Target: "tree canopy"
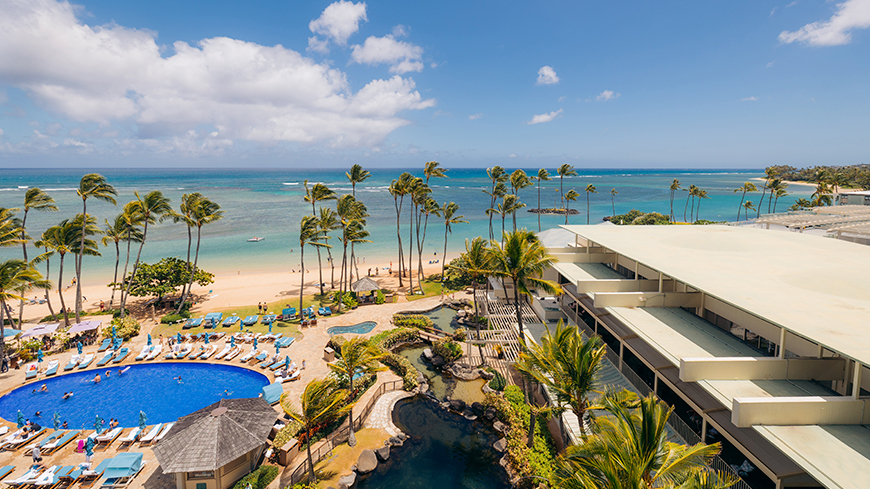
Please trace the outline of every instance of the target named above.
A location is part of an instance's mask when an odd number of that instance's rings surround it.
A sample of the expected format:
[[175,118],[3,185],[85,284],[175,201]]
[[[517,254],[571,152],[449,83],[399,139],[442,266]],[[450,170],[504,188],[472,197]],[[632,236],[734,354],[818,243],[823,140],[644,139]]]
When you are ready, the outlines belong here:
[[[130,295],[138,297],[151,296],[162,297],[176,292],[178,288],[187,283],[191,275],[186,261],[176,257],[167,257],[162,259],[157,264],[140,263],[134,279],[132,274],[128,274],[127,281],[130,287]],[[214,274],[198,268],[194,272],[193,281],[201,286],[205,286],[214,282]]]

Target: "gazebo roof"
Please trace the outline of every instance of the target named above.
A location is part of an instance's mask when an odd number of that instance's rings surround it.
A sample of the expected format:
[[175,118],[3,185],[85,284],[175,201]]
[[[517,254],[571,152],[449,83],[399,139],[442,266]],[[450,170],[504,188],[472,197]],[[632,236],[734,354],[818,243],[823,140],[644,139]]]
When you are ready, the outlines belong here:
[[381,287],[372,279],[368,277],[363,277],[351,285],[351,290],[356,293],[373,291],[374,290],[379,290]]
[[264,444],[278,416],[274,409],[260,397],[248,399],[225,399],[179,419],[161,443],[152,449],[164,473],[173,473],[215,470]]

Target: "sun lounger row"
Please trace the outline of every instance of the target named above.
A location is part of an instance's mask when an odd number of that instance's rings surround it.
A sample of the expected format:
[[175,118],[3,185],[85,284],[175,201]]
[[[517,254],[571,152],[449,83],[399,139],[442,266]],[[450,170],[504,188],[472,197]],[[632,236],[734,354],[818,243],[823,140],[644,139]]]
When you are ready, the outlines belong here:
[[[65,466],[55,465],[44,469],[38,465],[30,467],[22,474],[3,482],[12,487],[27,487],[31,486],[52,488],[62,485],[67,487],[77,482],[90,483],[92,488],[95,482],[104,476],[106,477],[99,487],[103,489],[110,489],[127,487],[146,465],[142,453],[123,453],[111,458],[105,459],[92,469],[85,465],[69,465]],[[0,480],[6,479],[15,469],[13,465],[0,468]]]

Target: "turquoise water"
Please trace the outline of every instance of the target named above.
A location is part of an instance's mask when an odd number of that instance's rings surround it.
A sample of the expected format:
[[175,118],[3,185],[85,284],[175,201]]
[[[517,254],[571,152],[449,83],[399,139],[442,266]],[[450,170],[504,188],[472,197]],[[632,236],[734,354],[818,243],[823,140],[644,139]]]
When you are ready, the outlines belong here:
[[429,311],[421,314],[429,317],[433,322],[434,328],[448,333],[453,333],[459,325],[455,322],[456,310],[447,307],[441,306]]
[[[200,263],[206,270],[221,273],[299,268],[298,225],[302,216],[312,210],[302,200],[304,179],[325,183],[338,193],[348,193],[352,190],[342,170],[211,169],[99,169],[119,191],[118,206],[96,201],[88,201],[88,212],[96,216],[100,223],[120,212],[122,205],[133,198],[133,192],[163,191],[177,208],[182,193],[200,192],[220,204],[226,210],[224,219],[204,227]],[[569,218],[572,224],[585,223],[585,186],[592,183],[600,193],[590,195],[590,219],[592,223],[600,222],[602,217],[636,208],[648,211],[669,212],[669,183],[677,177],[685,187],[694,184],[707,190],[711,198],[701,203],[701,218],[713,220],[735,220],[740,197],[731,190],[749,179],[762,176],[759,170],[614,170],[578,170],[580,175],[564,179],[564,190],[576,188],[583,196],[571,205],[582,213]],[[38,237],[45,228],[81,211],[81,201],[74,191],[86,170],[52,169],[30,170],[12,169],[0,173],[0,207],[21,207],[26,187],[39,187],[51,193],[61,210],[54,213],[30,212],[27,224],[31,234]],[[387,187],[402,171],[369,169],[373,177],[357,186],[357,197],[367,205],[371,214],[367,225],[374,243],[357,245],[356,254],[366,260],[359,267],[364,274],[368,266],[396,259],[395,206]],[[490,186],[484,169],[456,169],[448,172],[450,178],[432,180],[433,197],[441,203],[455,201],[470,224],[456,224],[448,241],[448,251],[459,251],[465,238],[488,233],[485,212],[491,201],[481,192]],[[166,256],[186,256],[188,232],[184,226],[167,221],[150,227],[142,258],[149,263]],[[85,284],[103,283],[111,277],[116,255],[113,248],[102,248],[103,257],[85,257]],[[432,217],[422,259],[426,261],[439,258],[443,248],[444,226]],[[542,187],[542,206],[551,207],[557,203],[559,183],[557,178]],[[808,187],[791,187],[792,195],[779,201],[779,210],[783,210],[799,196],[809,195]],[[537,207],[537,188],[531,187],[519,191],[520,199],[531,207]],[[537,230],[536,215],[521,211],[517,216],[519,226]],[[564,216],[541,216],[543,229],[564,223]],[[408,245],[408,202],[401,218],[404,246]],[[20,258],[19,248],[0,249],[0,259]],[[685,192],[680,192],[675,205],[675,213],[681,220],[685,203]],[[313,251],[306,255],[306,267],[313,271],[316,261]],[[249,243],[245,240],[253,236],[264,237],[265,241]],[[610,191],[613,187],[618,191],[612,206]],[[500,230],[500,219],[494,219],[495,228]],[[57,264],[55,260],[52,273],[56,278]],[[750,197],[757,202],[759,193]]]
[[374,321],[367,321],[354,325],[329,327],[326,332],[330,335],[347,334],[365,334],[373,330],[377,323]]
[[[146,412],[149,424],[171,421],[226,398],[244,398],[257,397],[269,380],[260,373],[235,366],[187,363],[170,363],[166,364],[132,365],[128,371],[118,376],[119,367],[109,369],[103,368],[57,376],[21,387],[0,397],[0,417],[15,422],[19,409],[28,418],[50,428],[55,412],[74,429],[92,428],[97,414],[107,423],[111,417],[117,419],[122,427],[139,426],[139,410]],[[97,372],[103,377],[99,384],[92,382]],[[44,384],[48,392],[32,392]],[[71,390],[74,395],[65,401],[62,396]],[[37,411],[41,411],[41,417],[34,416]],[[106,370],[112,374],[106,378]]]

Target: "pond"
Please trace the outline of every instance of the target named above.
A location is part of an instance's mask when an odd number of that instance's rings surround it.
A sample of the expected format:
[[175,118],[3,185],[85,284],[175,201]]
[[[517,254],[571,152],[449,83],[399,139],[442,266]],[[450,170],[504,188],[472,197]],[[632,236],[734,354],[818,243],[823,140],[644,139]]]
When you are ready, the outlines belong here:
[[443,401],[448,398],[455,399],[461,399],[468,404],[484,401],[484,394],[481,387],[487,382],[483,379],[468,381],[462,381],[455,378],[442,375],[441,371],[422,358],[422,351],[429,346],[416,346],[400,349],[396,353],[406,358],[428,379],[430,391],[437,399]]
[[492,444],[499,439],[499,435],[489,427],[479,422],[470,421],[460,416],[447,412],[432,402],[420,397],[399,401],[393,412],[394,423],[409,436],[402,447],[393,447],[389,460],[379,464],[375,471],[360,478],[354,486],[358,489],[408,489],[421,488],[508,489],[510,485],[504,470],[498,462],[502,455],[492,448]]
[[439,306],[431,311],[419,314],[429,317],[433,322],[434,328],[452,334],[457,328],[461,327],[456,321],[455,319],[457,311],[451,308],[443,306]]

